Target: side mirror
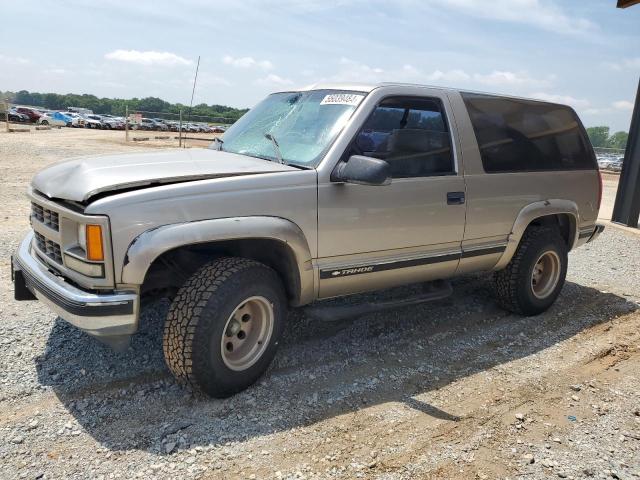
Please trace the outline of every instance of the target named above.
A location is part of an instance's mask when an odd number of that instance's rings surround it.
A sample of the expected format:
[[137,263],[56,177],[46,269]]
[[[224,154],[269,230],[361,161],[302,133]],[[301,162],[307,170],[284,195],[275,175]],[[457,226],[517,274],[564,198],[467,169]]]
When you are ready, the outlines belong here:
[[332,181],[374,186],[388,185],[391,183],[390,168],[388,163],[384,160],[358,155],[354,155],[349,158],[347,162],[340,162],[332,174],[331,179]]

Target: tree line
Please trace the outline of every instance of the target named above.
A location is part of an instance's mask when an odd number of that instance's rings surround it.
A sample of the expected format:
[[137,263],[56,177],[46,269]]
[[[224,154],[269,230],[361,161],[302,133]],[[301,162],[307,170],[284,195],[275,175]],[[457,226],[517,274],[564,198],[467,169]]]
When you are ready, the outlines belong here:
[[599,126],[595,127],[591,127],[586,129],[589,137],[593,146],[597,148],[606,148],[625,149],[628,139],[628,133],[623,131],[615,132],[617,133],[610,134],[610,128],[607,126]]
[[[183,116],[188,114],[189,107],[179,103],[170,103],[156,97],[124,99],[116,98],[101,98],[88,94],[64,94],[31,92],[24,90],[16,92],[0,92],[2,99],[8,98],[11,103],[15,104],[42,107],[53,110],[65,110],[69,107],[77,107],[90,109],[97,114],[108,114],[121,116],[125,115],[125,107],[127,106],[130,113],[135,111],[156,112],[177,115],[182,110]],[[247,109],[239,109],[221,105],[209,105],[202,103],[191,108],[191,116],[213,117],[228,119],[231,124],[246,113]]]

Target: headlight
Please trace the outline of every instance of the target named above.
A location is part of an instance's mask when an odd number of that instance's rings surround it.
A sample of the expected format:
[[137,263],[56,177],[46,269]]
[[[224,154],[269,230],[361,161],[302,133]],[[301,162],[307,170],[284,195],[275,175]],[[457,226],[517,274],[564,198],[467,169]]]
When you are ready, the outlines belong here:
[[65,253],[65,265],[73,270],[78,272],[84,275],[89,277],[100,278],[104,277],[104,265],[85,262]]
[[86,252],[86,227],[84,224],[80,224],[79,226],[78,224],[78,242],[80,247]]

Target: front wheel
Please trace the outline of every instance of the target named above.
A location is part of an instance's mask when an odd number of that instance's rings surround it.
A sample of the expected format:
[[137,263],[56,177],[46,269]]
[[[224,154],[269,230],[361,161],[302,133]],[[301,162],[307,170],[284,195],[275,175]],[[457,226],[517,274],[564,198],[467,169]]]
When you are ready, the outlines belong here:
[[180,289],[169,310],[164,328],[163,347],[166,363],[171,371],[178,380],[189,385],[194,391],[218,398],[228,397],[250,386],[266,371],[276,352],[286,315],[286,299],[282,283],[274,270],[253,260],[238,258],[222,258],[213,261],[198,270]]
[[495,273],[494,277],[498,299],[502,307],[510,311],[524,315],[536,315],[545,311],[555,302],[564,284],[567,270],[567,247],[557,228],[548,227],[531,227],[525,233],[515,254],[506,268]]

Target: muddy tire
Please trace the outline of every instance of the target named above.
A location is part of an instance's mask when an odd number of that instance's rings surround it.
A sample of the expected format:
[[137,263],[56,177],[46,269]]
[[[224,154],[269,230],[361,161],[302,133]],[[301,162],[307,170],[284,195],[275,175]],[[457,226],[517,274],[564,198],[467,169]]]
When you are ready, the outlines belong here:
[[165,323],[163,339],[164,356],[169,369],[180,382],[187,384],[196,392],[219,398],[227,397],[249,387],[266,371],[276,352],[286,316],[287,303],[283,286],[276,272],[263,264],[243,258],[220,258],[205,265],[190,277],[180,289],[169,310]]
[[565,281],[567,269],[567,245],[556,228],[548,227],[530,227],[525,233],[511,261],[503,270],[496,272],[494,276],[496,291],[499,303],[505,309],[515,313],[528,316],[540,314],[548,309],[558,297]]

